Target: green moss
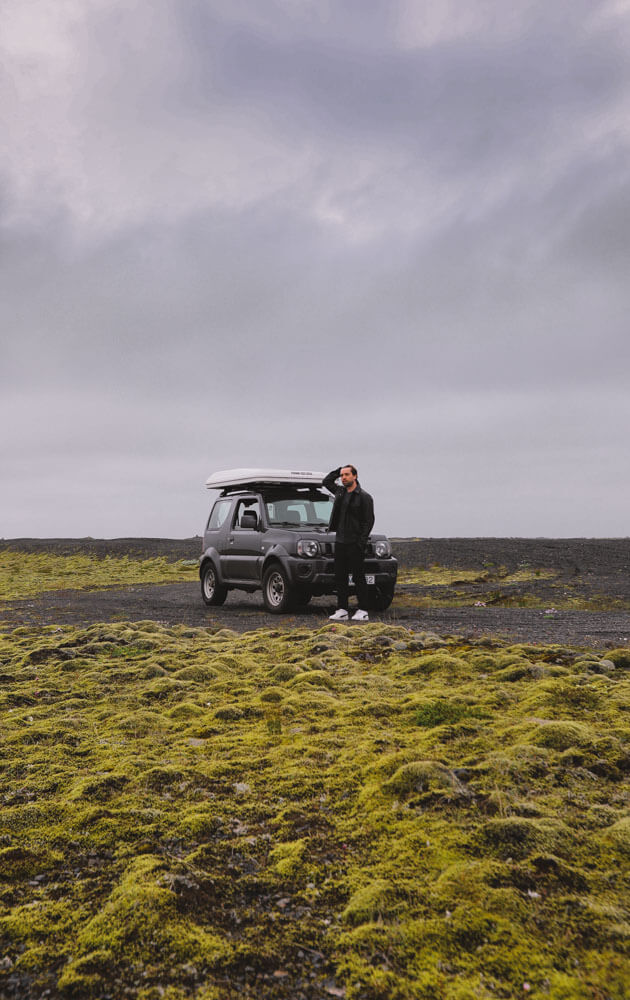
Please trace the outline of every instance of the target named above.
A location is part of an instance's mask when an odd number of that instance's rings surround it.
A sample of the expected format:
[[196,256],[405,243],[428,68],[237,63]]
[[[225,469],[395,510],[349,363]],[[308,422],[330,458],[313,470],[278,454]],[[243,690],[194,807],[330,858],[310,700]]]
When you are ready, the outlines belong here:
[[201,706],[191,702],[185,701],[177,705],[168,711],[168,717],[178,721],[184,721],[197,718],[204,715],[207,710]]
[[220,824],[210,805],[204,807],[197,806],[180,811],[177,824],[177,829],[180,835],[191,838],[195,840],[204,839],[217,833],[220,828]]
[[156,766],[144,772],[142,776],[142,781],[148,788],[159,790],[182,782],[186,777],[185,772],[181,769],[171,765],[165,766]]
[[58,985],[62,992],[68,996],[83,997],[91,997],[100,994],[104,984],[114,978],[116,971],[116,965],[112,953],[105,949],[97,949],[70,962],[65,968],[59,980]]
[[64,989],[76,986],[78,980],[84,979],[86,961],[90,976],[94,974],[94,955],[98,954],[99,972],[113,962],[125,966],[139,962],[152,963],[157,955],[168,955],[170,965],[194,961],[211,967],[227,957],[230,948],[221,937],[197,926],[178,912],[175,894],[160,884],[159,876],[163,869],[162,861],[149,855],[135,859],[128,867],[118,886],[114,889],[97,914],[82,928],[77,936],[78,956],[69,963],[59,979],[59,988]]
[[568,974],[564,972],[553,970],[548,980],[548,985],[546,991],[546,995],[554,1000],[592,1000],[593,994],[591,986],[577,978],[577,976]]
[[424,675],[429,676],[435,673],[448,677],[457,675],[462,669],[467,667],[466,661],[462,659],[443,652],[439,652],[421,655],[415,658],[411,664],[405,667],[405,673],[409,675]]
[[617,668],[626,668],[630,667],[630,649],[626,647],[627,648],[618,648],[611,651],[607,651],[606,658],[614,663]]
[[520,584],[541,580],[551,580],[558,576],[557,570],[546,569],[520,568],[510,573],[505,567],[489,567],[483,570],[475,569],[460,569],[438,566],[423,569],[403,566],[399,568],[398,579],[399,584],[414,584],[426,587],[444,587],[475,583],[483,583],[494,580],[500,580],[503,585]]
[[204,682],[213,681],[217,676],[217,670],[207,664],[201,663],[198,663],[182,668],[175,672],[174,677],[176,680],[183,681]]
[[557,720],[551,721],[546,720],[539,723],[537,730],[531,735],[531,740],[534,745],[550,748],[556,750],[566,750],[568,747],[586,745],[594,740],[594,732],[588,727],[572,721]]
[[275,873],[283,879],[292,878],[299,872],[303,865],[305,854],[307,850],[307,841],[304,839],[299,839],[295,841],[277,844],[270,853],[269,860],[271,866]]
[[520,667],[524,665],[527,666],[531,665],[529,658],[524,656],[521,648],[512,648],[503,653],[498,653],[495,658],[495,664],[498,669],[504,669],[508,667],[515,666]]
[[477,670],[481,672],[487,672],[495,670],[497,667],[497,657],[490,653],[473,653],[468,656],[469,663]]
[[285,696],[285,692],[281,689],[277,687],[270,687],[262,691],[260,695],[261,701],[271,703],[281,703]]
[[120,712],[115,721],[118,729],[124,734],[136,739],[141,739],[148,736],[154,736],[166,731],[168,727],[168,723],[164,716],[160,713],[137,709],[131,714],[126,714],[124,710]]
[[226,705],[219,708],[217,708],[214,714],[215,718],[219,720],[230,721],[235,721],[243,718],[245,713],[243,709],[237,705]]
[[495,679],[502,681],[513,682],[532,676],[543,676],[540,670],[537,671],[531,662],[518,658],[513,659],[509,656],[511,663],[495,671]]
[[611,826],[605,833],[606,839],[611,844],[623,855],[630,856],[630,815],[620,820]]
[[481,860],[459,860],[447,866],[431,886],[431,896],[432,902],[439,912],[453,910],[456,906],[474,903],[479,904],[489,896],[489,886],[494,883],[499,884],[506,875],[505,865],[495,859],[485,858]]
[[442,699],[421,703],[415,713],[414,720],[415,724],[424,728],[431,728],[449,723],[457,722],[465,718],[478,718],[487,717],[487,713],[473,705]]
[[463,793],[463,785],[451,770],[443,764],[434,760],[421,760],[410,762],[399,768],[382,786],[385,793],[403,798],[408,797],[411,793],[424,792],[434,789],[451,791],[457,793]]
[[378,879],[358,889],[354,892],[342,913],[342,920],[347,923],[358,924],[371,922],[391,913],[393,902],[392,884],[383,879]]
[[549,703],[562,709],[566,707],[575,710],[591,710],[599,707],[602,700],[602,693],[593,686],[577,683],[573,680],[556,684],[550,692]]
[[269,676],[274,681],[279,683],[291,680],[299,674],[302,668],[292,663],[287,663],[283,664],[280,664],[272,669]]
[[0,933],[4,944],[14,955],[20,969],[34,970],[57,963],[68,955],[76,926],[85,918],[85,908],[72,904],[67,900],[36,900],[23,905],[14,906],[9,913],[0,917]]
[[183,697],[185,693],[185,688],[182,683],[167,677],[161,677],[145,685],[142,694],[143,699],[150,701],[165,701],[176,695]]
[[57,866],[63,857],[57,852],[52,852],[45,848],[34,849],[16,844],[0,848],[0,879],[30,878],[47,871],[52,867]]
[[129,779],[125,774],[112,774],[107,774],[82,778],[75,783],[69,795],[70,800],[86,799],[101,802],[107,801],[118,793],[128,783]]
[[601,656],[580,660],[578,650],[413,633],[398,626],[263,629],[241,635],[147,623],[28,629],[0,634],[0,658],[7,696],[0,707],[2,727],[0,839],[0,943],[16,975],[43,994],[98,998],[111,991],[132,999],[221,1000],[229,992],[268,998],[298,995],[305,981],[314,995],[344,989],[346,998],[400,997],[445,1000],[521,996],[526,981],[533,995],[579,995],[583,986],[617,1000],[628,974],[623,867],[628,855],[626,778],[630,759],[630,677],[619,667],[595,674]]
[[297,674],[291,682],[292,688],[298,688],[305,685],[319,687],[325,687],[334,690],[335,684],[333,679],[327,671],[314,669]]
[[[140,989],[137,995],[137,1000],[189,1000],[190,994],[188,990],[174,986],[165,986],[159,985],[151,987],[147,987]],[[195,1000],[221,1000],[221,996],[215,988],[203,989],[195,994]]]
[[569,830],[560,820],[542,819],[531,819],[524,817],[509,816],[509,817],[492,819],[483,824],[480,831],[484,841],[502,857],[514,856],[521,857],[538,850],[544,849],[553,852],[561,852],[568,849],[571,843],[571,835]]
[[187,581],[197,578],[197,568],[189,566],[184,562],[169,563],[163,558],[141,560],[128,557],[106,557],[102,559],[86,555],[58,556],[46,552],[34,554],[4,549],[0,554],[0,599],[10,600],[28,597],[47,591],[61,589],[98,589],[118,585]]

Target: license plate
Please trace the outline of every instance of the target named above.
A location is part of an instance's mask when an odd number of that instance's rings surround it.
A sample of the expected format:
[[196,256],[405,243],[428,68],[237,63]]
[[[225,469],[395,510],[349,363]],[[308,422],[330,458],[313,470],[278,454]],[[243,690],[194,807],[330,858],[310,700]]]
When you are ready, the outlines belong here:
[[[367,585],[375,585],[375,574],[366,574],[365,579]],[[354,582],[351,574],[349,577],[349,582],[352,586]]]

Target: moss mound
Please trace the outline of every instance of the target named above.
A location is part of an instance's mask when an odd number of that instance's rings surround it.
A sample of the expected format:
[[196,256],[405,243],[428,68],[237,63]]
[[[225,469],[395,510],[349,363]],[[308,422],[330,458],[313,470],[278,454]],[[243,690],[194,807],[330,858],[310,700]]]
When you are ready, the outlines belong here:
[[178,912],[177,895],[158,878],[164,868],[162,860],[144,855],[130,863],[119,882],[99,910],[79,931],[76,941],[77,956],[67,964],[58,981],[60,990],[74,993],[97,984],[112,969],[132,969],[136,964],[151,965],[159,954],[167,956],[172,973],[173,967],[194,961],[206,970],[226,958],[230,947],[220,936],[200,927]]
[[558,750],[565,750],[569,747],[586,745],[594,739],[595,734],[589,727],[574,721],[559,720],[549,721],[545,720],[540,722],[537,729],[530,739],[535,745]]
[[616,847],[622,855],[630,857],[630,817],[625,817],[614,824],[606,831],[606,839]]
[[386,793],[404,798],[415,792],[423,792],[433,788],[460,791],[463,786],[452,771],[444,765],[434,760],[421,760],[411,762],[402,766],[383,785],[383,789]]
[[558,820],[541,820],[515,816],[511,816],[504,818],[496,818],[485,823],[480,830],[483,838],[490,848],[505,856],[523,856],[540,849],[561,851],[568,848],[571,842],[569,830]]

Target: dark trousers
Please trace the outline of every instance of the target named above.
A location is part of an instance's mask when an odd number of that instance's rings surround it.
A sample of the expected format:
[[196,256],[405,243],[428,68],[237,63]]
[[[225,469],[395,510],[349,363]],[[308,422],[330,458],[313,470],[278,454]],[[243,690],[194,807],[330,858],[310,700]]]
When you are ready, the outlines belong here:
[[338,608],[348,609],[349,585],[348,580],[349,574],[352,574],[359,608],[367,611],[368,601],[368,591],[365,578],[364,563],[364,550],[362,546],[356,543],[349,543],[337,542],[335,546],[335,559],[334,566]]

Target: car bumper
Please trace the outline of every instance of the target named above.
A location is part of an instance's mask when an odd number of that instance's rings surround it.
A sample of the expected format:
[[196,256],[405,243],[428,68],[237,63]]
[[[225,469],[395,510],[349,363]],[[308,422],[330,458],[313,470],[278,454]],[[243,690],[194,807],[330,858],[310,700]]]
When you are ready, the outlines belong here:
[[[334,560],[330,559],[317,558],[313,559],[289,559],[287,568],[293,585],[304,587],[316,594],[324,594],[333,593],[335,589],[334,566]],[[396,582],[398,565],[396,559],[392,558],[383,559],[367,558],[364,563],[364,569],[366,576],[374,576],[374,586],[393,588]]]

